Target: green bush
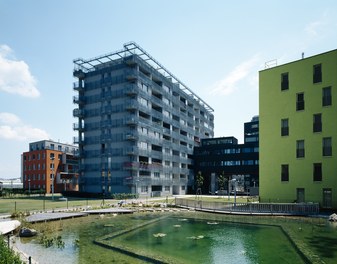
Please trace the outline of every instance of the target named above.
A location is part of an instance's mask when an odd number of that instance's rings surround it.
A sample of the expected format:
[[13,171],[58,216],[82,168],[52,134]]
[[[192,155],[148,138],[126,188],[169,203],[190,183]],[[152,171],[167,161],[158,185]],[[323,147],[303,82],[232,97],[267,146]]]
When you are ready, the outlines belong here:
[[8,248],[8,247],[4,240],[2,236],[0,236],[0,264],[23,264],[23,263],[20,259],[20,258],[12,249]]

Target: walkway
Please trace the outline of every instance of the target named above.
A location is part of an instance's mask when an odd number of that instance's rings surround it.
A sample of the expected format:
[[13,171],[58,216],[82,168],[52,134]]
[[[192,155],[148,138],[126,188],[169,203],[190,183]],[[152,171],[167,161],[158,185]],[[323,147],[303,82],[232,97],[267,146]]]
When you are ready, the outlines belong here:
[[119,208],[104,208],[106,209],[89,210],[81,212],[50,212],[33,214],[27,217],[26,216],[26,221],[30,223],[34,223],[41,222],[59,220],[72,218],[86,216],[92,214],[122,214],[133,213],[134,211],[129,209]]

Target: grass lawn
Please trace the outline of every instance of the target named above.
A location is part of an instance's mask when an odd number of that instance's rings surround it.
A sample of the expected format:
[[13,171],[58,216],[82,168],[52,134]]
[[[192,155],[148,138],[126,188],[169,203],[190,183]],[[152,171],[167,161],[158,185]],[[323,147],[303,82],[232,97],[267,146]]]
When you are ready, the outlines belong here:
[[[59,200],[60,196],[55,195],[53,201],[51,196],[47,196],[45,197],[41,196],[31,197],[3,198],[0,199],[0,214],[11,214],[15,212],[38,211],[44,211],[63,208],[68,208],[70,209],[76,207],[81,207],[83,208],[87,206],[95,207],[99,207],[103,204],[103,200],[101,199],[70,198],[66,201],[62,200]],[[104,204],[112,203],[116,203],[116,200],[104,200]]]

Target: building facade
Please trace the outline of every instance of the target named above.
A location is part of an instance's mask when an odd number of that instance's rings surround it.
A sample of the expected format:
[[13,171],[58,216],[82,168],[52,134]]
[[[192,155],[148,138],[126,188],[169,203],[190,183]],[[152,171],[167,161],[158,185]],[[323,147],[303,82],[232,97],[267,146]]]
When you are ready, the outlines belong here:
[[66,191],[78,191],[78,148],[72,145],[56,142],[49,140],[41,140],[43,141],[34,142],[29,144],[29,151],[22,153],[22,171],[21,175],[24,189],[28,191],[39,190],[43,190],[47,193],[50,193]]
[[214,122],[213,109],[150,55],[135,43],[127,43],[122,50],[88,60],[78,59],[74,60],[75,68],[73,74],[77,79],[73,89],[79,93],[74,98],[74,102],[78,105],[72,114],[79,119],[73,128],[79,132],[74,142],[79,144],[80,162],[80,192],[111,194],[115,193],[132,193],[143,196],[155,196],[175,194],[185,194],[188,186],[193,184],[192,156],[194,147],[199,145],[202,138],[208,138],[213,137]]
[[[259,184],[259,120],[257,116],[250,121],[244,124],[244,144],[238,144],[238,140],[234,137],[224,137],[208,139],[203,139],[201,142],[201,146],[194,149],[194,164],[195,175],[200,172],[204,179],[202,191],[203,194],[214,193],[218,190],[223,189],[232,191],[235,187],[237,192],[244,194],[251,193],[249,194],[258,195],[257,188]],[[226,186],[219,186],[219,177],[222,174],[225,178]]]
[[337,50],[328,52],[289,63],[260,71],[259,76],[260,143],[260,198],[262,202],[318,202],[322,208],[337,208],[337,124],[336,120],[337,112],[337,104],[334,99],[337,92]]

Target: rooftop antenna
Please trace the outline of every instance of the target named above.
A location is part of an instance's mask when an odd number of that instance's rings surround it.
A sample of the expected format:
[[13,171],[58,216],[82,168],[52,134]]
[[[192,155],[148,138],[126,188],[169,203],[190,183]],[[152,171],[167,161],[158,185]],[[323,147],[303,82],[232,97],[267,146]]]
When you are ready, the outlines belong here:
[[304,59],[304,52],[302,52],[302,59]]

